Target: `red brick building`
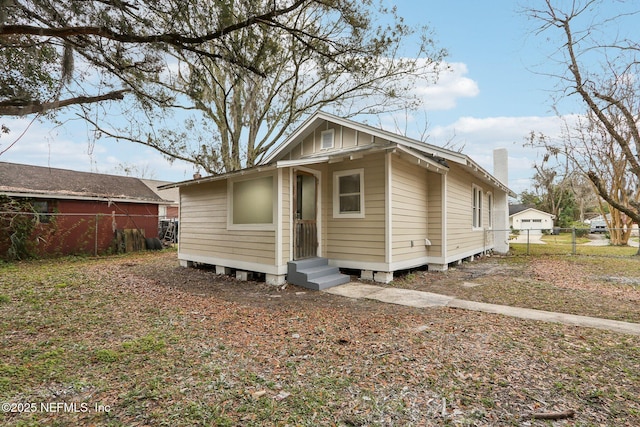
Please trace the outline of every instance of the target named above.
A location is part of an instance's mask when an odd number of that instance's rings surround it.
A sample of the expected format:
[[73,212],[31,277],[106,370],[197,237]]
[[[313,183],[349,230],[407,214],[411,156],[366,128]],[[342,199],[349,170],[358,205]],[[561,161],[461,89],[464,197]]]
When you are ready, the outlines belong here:
[[[23,214],[32,216],[35,225],[29,249],[36,255],[101,254],[120,251],[117,236],[122,236],[125,230],[150,238],[158,237],[158,218],[159,206],[169,204],[141,180],[137,178],[0,162],[0,196],[6,199],[28,201],[31,211]],[[11,242],[9,232],[6,228],[0,231],[0,257],[4,256]]]

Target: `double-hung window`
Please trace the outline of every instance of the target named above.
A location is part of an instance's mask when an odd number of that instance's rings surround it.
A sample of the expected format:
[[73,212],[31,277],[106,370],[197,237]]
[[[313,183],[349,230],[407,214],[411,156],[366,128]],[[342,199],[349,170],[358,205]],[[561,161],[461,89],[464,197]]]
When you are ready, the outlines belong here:
[[351,218],[364,218],[364,169],[357,169],[355,170],[340,171],[334,173],[334,217]]
[[472,192],[473,192],[472,199],[472,225],[474,229],[482,228],[482,208],[483,196],[481,188],[473,185]]

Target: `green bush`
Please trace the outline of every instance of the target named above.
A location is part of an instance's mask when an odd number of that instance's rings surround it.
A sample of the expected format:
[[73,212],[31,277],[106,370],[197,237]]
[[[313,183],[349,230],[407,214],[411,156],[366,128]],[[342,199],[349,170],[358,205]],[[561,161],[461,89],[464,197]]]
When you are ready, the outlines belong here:
[[576,237],[583,237],[587,236],[590,232],[590,227],[586,224],[578,221],[574,221],[576,222],[571,223],[571,227],[575,229]]
[[1,194],[0,199],[0,225],[0,246],[7,248],[6,253],[0,255],[2,257],[7,260],[19,260],[34,257],[32,235],[35,228],[38,223],[38,217],[32,203],[27,199],[13,199]]

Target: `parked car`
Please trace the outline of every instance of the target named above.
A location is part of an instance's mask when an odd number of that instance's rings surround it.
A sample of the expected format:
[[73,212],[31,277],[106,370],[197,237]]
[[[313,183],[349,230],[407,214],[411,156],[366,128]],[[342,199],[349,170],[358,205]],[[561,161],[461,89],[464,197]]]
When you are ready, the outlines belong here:
[[590,225],[590,233],[603,233],[607,232],[607,229],[606,224],[604,220],[593,220]]

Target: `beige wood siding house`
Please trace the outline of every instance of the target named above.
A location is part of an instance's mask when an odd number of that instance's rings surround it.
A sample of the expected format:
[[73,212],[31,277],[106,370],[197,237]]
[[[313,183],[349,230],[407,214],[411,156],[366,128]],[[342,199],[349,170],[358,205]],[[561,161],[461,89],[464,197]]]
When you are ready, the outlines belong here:
[[391,281],[394,271],[426,265],[432,269],[444,270],[451,263],[493,250],[508,251],[508,197],[511,193],[507,186],[465,155],[321,112],[309,118],[258,166],[236,172],[172,184],[180,189],[180,243],[178,256],[184,266],[194,262],[215,265],[221,274],[232,271],[265,273],[268,283],[281,283],[286,279],[289,262],[303,258],[324,257],[335,267],[361,270],[363,278]]

